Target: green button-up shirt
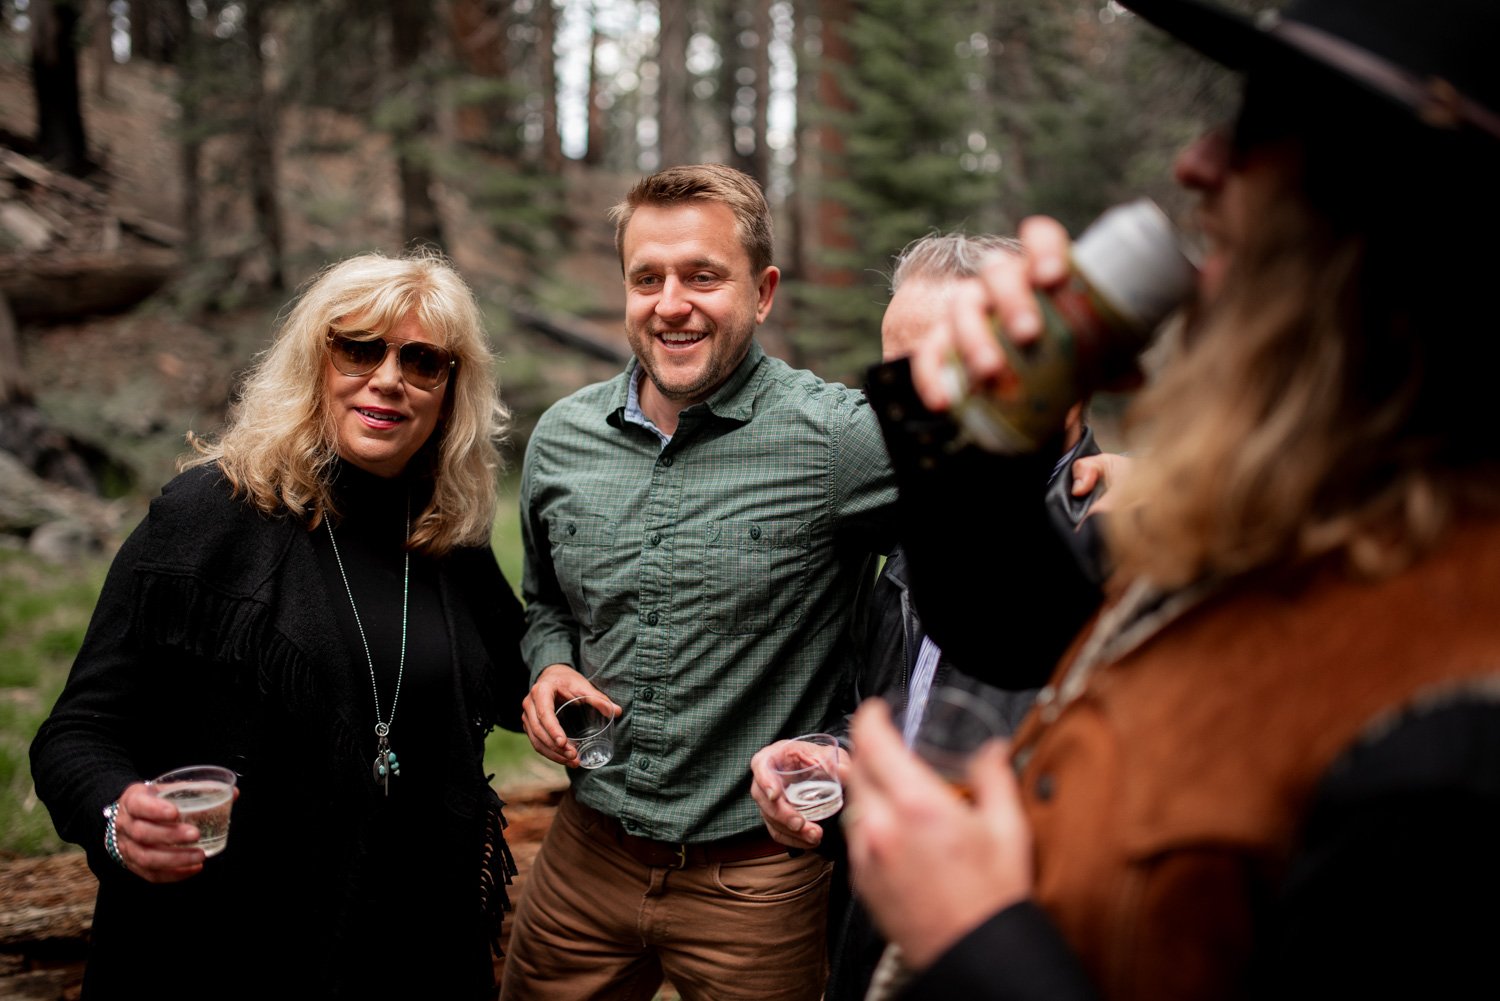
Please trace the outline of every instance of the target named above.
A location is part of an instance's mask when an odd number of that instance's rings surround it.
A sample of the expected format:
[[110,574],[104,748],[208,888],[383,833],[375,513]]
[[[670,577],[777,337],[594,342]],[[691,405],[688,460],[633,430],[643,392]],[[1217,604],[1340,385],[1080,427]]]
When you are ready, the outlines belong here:
[[619,819],[629,832],[659,840],[701,842],[753,830],[762,823],[749,793],[749,758],[773,740],[822,729],[840,717],[853,652],[848,629],[855,594],[874,553],[888,549],[894,514],[895,484],[878,424],[862,394],[785,365],[753,343],[745,361],[709,400],[681,411],[676,432],[665,446],[653,431],[623,418],[635,361],[620,376],[570,395],[545,412],[529,442],[521,486],[528,627],[522,646],[534,678],[551,663],[572,664],[626,710],[616,724],[616,755],[601,769],[571,773],[576,793],[585,804]]

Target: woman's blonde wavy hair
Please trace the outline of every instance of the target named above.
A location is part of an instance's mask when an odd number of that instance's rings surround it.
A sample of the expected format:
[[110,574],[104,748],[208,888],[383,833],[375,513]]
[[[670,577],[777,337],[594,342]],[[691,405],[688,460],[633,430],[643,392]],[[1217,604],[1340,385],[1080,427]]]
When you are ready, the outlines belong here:
[[429,338],[453,353],[457,363],[448,381],[438,429],[411,461],[431,479],[431,499],[413,523],[409,545],[414,551],[440,556],[456,546],[488,542],[496,504],[496,483],[501,464],[499,449],[510,415],[498,396],[493,359],[473,293],[447,260],[426,250],[398,258],[368,253],[330,265],[306,285],[278,327],[271,346],[256,361],[231,412],[229,424],[215,442],[188,435],[193,451],[178,461],[181,468],[217,463],[236,492],[268,514],[286,511],[314,526],[326,513],[336,512],[330,480],[339,442],[325,392],[329,332],[355,330],[386,336],[409,314],[414,314]]
[[[1500,507],[1500,448],[1487,407],[1500,367],[1500,345],[1492,302],[1493,254],[1459,251],[1471,231],[1493,235],[1500,224],[1500,149],[1477,149],[1376,109],[1361,116],[1352,100],[1335,115],[1309,108],[1307,122],[1276,104],[1290,161],[1268,213],[1258,217],[1204,323],[1136,403],[1131,416],[1142,456],[1122,485],[1109,538],[1119,569],[1171,588],[1204,578],[1303,568],[1332,558],[1362,577],[1395,573],[1436,546],[1456,519]],[[1246,102],[1260,99],[1252,79]],[[1286,100],[1307,102],[1305,89]]]

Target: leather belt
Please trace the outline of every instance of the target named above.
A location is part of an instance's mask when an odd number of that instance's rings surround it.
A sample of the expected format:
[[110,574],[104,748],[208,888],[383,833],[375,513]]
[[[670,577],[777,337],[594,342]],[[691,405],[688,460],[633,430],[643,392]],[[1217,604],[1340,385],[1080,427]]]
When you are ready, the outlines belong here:
[[574,806],[620,849],[644,866],[678,869],[715,863],[744,861],[788,853],[788,847],[777,843],[765,831],[753,831],[709,842],[679,843],[660,841],[633,835],[625,831],[618,820],[589,807],[574,798]]

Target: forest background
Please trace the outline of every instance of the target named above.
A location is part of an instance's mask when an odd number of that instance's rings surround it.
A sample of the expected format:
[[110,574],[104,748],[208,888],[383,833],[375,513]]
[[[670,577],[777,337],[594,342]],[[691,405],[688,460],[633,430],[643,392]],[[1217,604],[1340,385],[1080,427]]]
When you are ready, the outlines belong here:
[[[530,427],[548,404],[583,384],[613,375],[625,357],[618,262],[605,212],[637,177],[667,163],[729,162],[760,180],[774,209],[783,289],[762,338],[772,354],[854,385],[875,359],[892,254],[929,231],[1010,232],[1029,213],[1053,214],[1076,231],[1109,205],[1148,194],[1182,220],[1188,206],[1169,178],[1173,152],[1232,105],[1234,82],[1107,0],[74,0],[0,0],[0,858],[62,848],[31,788],[25,748],[61,688],[113,550],[172,471],[187,429],[211,434],[224,418],[235,385],[297,287],[327,263],[356,252],[433,245],[451,256],[479,294],[499,357],[502,392],[517,418],[509,454],[517,465]],[[520,739],[492,739],[497,784],[534,777],[538,764]],[[494,538],[509,580],[520,580],[514,491],[508,479]]]

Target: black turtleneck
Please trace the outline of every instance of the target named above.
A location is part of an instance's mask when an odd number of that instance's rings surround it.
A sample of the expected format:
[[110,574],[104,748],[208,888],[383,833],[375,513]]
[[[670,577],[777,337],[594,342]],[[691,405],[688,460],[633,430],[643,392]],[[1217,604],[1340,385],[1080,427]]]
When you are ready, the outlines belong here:
[[[454,906],[452,888],[472,885],[477,907],[479,858],[473,825],[447,822],[442,796],[457,780],[449,773],[459,687],[439,584],[438,562],[413,552],[410,559],[406,662],[388,742],[399,758],[402,773],[391,778],[387,796],[376,795],[357,863],[356,909],[380,918],[373,926],[399,928],[401,946],[427,955],[452,957],[455,968],[444,975],[454,983],[483,982],[488,976],[488,952],[471,918]],[[415,477],[382,478],[340,462],[333,485],[338,513],[312,531],[314,547],[354,672],[350,690],[359,693],[355,716],[364,735],[367,771],[376,757],[375,710],[365,652],[329,537],[329,521],[374,663],[382,719],[390,721],[401,650],[403,570],[408,506],[414,518],[428,502],[428,484]],[[349,951],[342,959],[351,996],[418,996],[425,967],[402,967],[418,981],[395,980],[384,957],[392,945],[381,932],[346,943]]]
[[[340,461],[335,473],[334,492],[338,512],[311,533],[329,595],[356,674],[350,689],[361,694],[355,712],[372,765],[376,754],[376,712],[371,689],[370,668],[351,605],[349,591],[368,642],[379,693],[380,718],[391,723],[390,746],[398,756],[402,772],[390,781],[390,805],[431,800],[443,787],[438,777],[446,764],[443,727],[451,725],[456,683],[434,561],[419,554],[411,554],[405,667],[396,699],[401,653],[403,579],[408,511],[415,518],[427,501],[426,484],[410,477],[382,478]],[[348,592],[330,541],[330,524],[348,580]]]

